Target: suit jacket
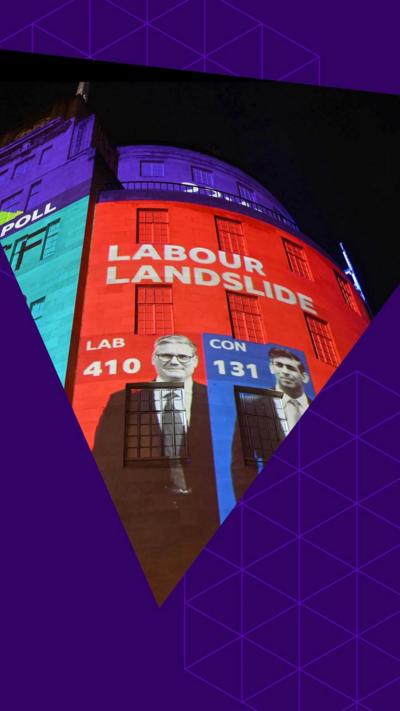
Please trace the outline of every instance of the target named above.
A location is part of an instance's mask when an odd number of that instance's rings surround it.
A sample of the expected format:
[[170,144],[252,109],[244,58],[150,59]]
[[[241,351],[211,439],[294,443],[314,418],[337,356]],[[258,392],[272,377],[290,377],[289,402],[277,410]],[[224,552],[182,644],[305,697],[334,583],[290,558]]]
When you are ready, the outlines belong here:
[[[93,452],[96,461],[158,602],[161,603],[218,527],[219,522],[207,394],[206,386],[193,382],[190,424],[187,431],[188,451],[189,457],[178,464],[175,459],[156,462],[137,460],[124,465],[125,390],[114,393],[110,398],[97,427]],[[172,490],[177,467],[181,466],[187,486],[192,491],[188,494],[178,494]]]
[[[261,462],[265,465],[267,461],[263,456],[261,452],[254,452],[254,461],[246,461],[243,452],[242,440],[238,420],[236,422],[232,444],[231,459],[231,466],[233,487],[235,495],[236,501],[239,501],[243,495],[252,483],[258,474]],[[277,433],[276,449],[285,438],[286,434],[281,427],[281,431]],[[308,406],[313,401],[307,396]]]

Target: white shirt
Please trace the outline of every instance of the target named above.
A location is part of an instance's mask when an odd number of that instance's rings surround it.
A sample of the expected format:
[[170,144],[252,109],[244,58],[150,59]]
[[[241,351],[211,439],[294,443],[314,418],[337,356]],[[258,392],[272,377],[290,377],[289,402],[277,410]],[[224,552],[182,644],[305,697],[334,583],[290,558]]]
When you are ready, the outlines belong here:
[[[193,382],[192,378],[187,378],[184,382],[184,388],[177,388],[178,393],[183,391],[183,401],[186,415],[185,430],[190,426],[191,409],[193,393]],[[153,393],[154,401],[155,405],[156,405],[158,422],[160,427],[162,426],[162,414],[164,410],[166,402],[165,397],[162,401],[161,389],[155,389]],[[165,383],[160,377],[156,377],[156,382]],[[173,381],[167,383],[173,385]]]
[[307,395],[304,393],[298,398],[291,397],[285,393],[283,393],[282,403],[288,425],[289,431],[291,430],[309,406]]

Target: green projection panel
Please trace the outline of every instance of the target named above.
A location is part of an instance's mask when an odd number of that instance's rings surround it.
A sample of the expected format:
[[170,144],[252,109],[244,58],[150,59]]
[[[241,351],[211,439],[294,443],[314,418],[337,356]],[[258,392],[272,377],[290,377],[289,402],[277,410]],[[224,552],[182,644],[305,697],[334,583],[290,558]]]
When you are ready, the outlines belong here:
[[4,238],[1,243],[9,260],[61,381],[64,385],[68,358],[82,251],[88,208],[88,195],[68,206],[50,213],[44,218]]

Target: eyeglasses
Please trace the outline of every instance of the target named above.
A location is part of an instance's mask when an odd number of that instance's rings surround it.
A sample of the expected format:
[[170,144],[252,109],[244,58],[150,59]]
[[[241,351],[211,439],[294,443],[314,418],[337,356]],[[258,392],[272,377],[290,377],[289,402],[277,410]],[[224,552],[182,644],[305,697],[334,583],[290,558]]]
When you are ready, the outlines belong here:
[[175,358],[182,364],[186,364],[194,357],[193,355],[179,354],[171,354],[167,353],[157,354],[158,353],[154,354],[159,358],[162,363],[166,363],[174,358]]

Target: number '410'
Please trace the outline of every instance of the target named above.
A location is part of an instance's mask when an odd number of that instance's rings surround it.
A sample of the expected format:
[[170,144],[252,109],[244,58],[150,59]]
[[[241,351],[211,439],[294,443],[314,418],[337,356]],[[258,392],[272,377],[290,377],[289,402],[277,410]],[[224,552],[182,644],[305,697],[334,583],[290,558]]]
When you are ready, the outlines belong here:
[[[109,375],[115,375],[118,373],[119,365],[117,359],[113,359],[103,363],[98,360],[91,363],[87,366],[83,372],[84,375],[99,376],[104,372],[103,367]],[[125,360],[121,364],[122,371],[128,374],[133,374],[139,371],[141,367],[141,363],[139,359],[135,358],[129,358]]]

